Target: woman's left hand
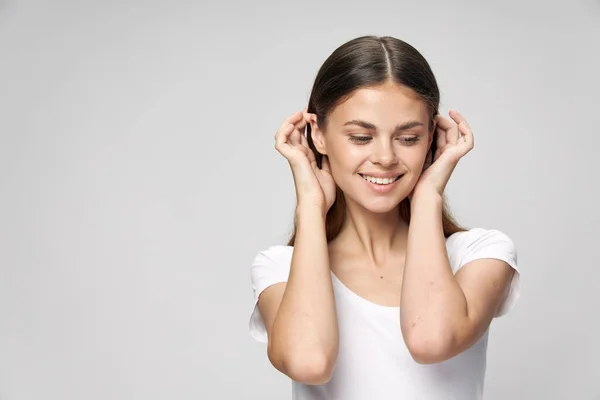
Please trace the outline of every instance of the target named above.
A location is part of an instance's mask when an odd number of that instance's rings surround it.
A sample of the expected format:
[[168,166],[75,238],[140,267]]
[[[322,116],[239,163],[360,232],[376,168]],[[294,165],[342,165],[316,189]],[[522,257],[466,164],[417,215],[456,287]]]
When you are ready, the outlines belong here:
[[432,161],[430,151],[420,177],[409,197],[412,202],[413,196],[422,193],[436,193],[442,196],[445,188],[455,167],[460,159],[474,147],[474,143],[473,134],[465,118],[455,110],[451,109],[449,114],[452,119],[446,118],[438,114],[435,118],[437,134],[437,148]]

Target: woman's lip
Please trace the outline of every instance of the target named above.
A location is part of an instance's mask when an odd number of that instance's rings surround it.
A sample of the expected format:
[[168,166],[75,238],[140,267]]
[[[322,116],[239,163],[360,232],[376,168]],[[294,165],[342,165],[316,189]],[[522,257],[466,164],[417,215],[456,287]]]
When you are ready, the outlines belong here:
[[370,182],[365,179],[361,176],[360,177],[361,180],[366,184],[367,184],[370,189],[378,193],[386,193],[394,189],[397,184],[402,177],[404,175],[400,175],[395,181],[389,184],[378,184]]

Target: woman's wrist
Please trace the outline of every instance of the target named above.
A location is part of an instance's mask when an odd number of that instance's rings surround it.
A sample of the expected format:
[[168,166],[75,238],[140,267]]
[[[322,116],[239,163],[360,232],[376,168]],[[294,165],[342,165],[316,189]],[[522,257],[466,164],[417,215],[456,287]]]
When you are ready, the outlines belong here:
[[305,217],[312,218],[319,217],[325,220],[327,212],[323,210],[324,207],[316,202],[299,202],[296,208],[295,214],[297,220]]
[[437,190],[420,190],[413,193],[410,203],[412,211],[414,208],[419,206],[419,204],[426,204],[430,203],[435,204],[443,204],[443,195],[436,191]]

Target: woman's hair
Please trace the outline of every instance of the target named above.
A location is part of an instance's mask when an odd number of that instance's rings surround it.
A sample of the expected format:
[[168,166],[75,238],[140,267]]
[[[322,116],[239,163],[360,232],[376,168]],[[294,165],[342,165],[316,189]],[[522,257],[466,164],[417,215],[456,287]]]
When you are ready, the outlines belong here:
[[[440,93],[433,73],[427,61],[415,48],[403,41],[393,37],[362,36],[349,41],[337,48],[326,60],[318,71],[310,96],[307,112],[316,114],[318,126],[325,130],[327,123],[327,116],[337,105],[348,99],[355,90],[365,87],[376,86],[391,81],[412,89],[427,105],[429,112],[429,132],[434,128],[434,117],[439,114]],[[346,205],[344,195],[340,188],[336,186],[336,199],[326,215],[326,237],[328,242],[334,239],[339,233],[345,220]],[[443,229],[445,237],[465,229],[459,226],[451,216],[444,197],[442,215]],[[406,222],[410,222],[410,201],[407,196],[399,205],[400,215]],[[311,125],[307,124],[307,137],[310,149],[315,153],[318,167],[321,168],[322,155],[315,148],[311,134]],[[435,135],[427,158],[433,159],[436,149],[436,137]],[[294,246],[296,233],[296,221],[294,221],[294,229],[287,245]]]

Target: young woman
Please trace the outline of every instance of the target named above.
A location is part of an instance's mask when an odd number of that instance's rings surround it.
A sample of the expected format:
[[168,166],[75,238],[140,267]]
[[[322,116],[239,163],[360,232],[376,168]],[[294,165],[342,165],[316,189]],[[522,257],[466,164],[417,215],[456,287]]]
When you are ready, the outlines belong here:
[[297,196],[294,232],[287,246],[276,245],[259,252],[252,265],[251,274],[255,305],[250,318],[250,332],[256,340],[267,343],[267,355],[274,367],[291,378],[294,400],[482,399],[488,335],[491,320],[510,311],[520,294],[520,275],[516,268],[516,249],[510,238],[498,230],[480,228],[462,229],[451,219],[444,202],[444,189],[458,161],[474,147],[473,133],[464,117],[453,109],[447,118],[438,114],[440,92],[429,64],[414,47],[393,37],[364,36],[350,41],[337,48],[318,71],[307,107],[285,119],[275,135],[275,148],[287,159],[292,170]]

